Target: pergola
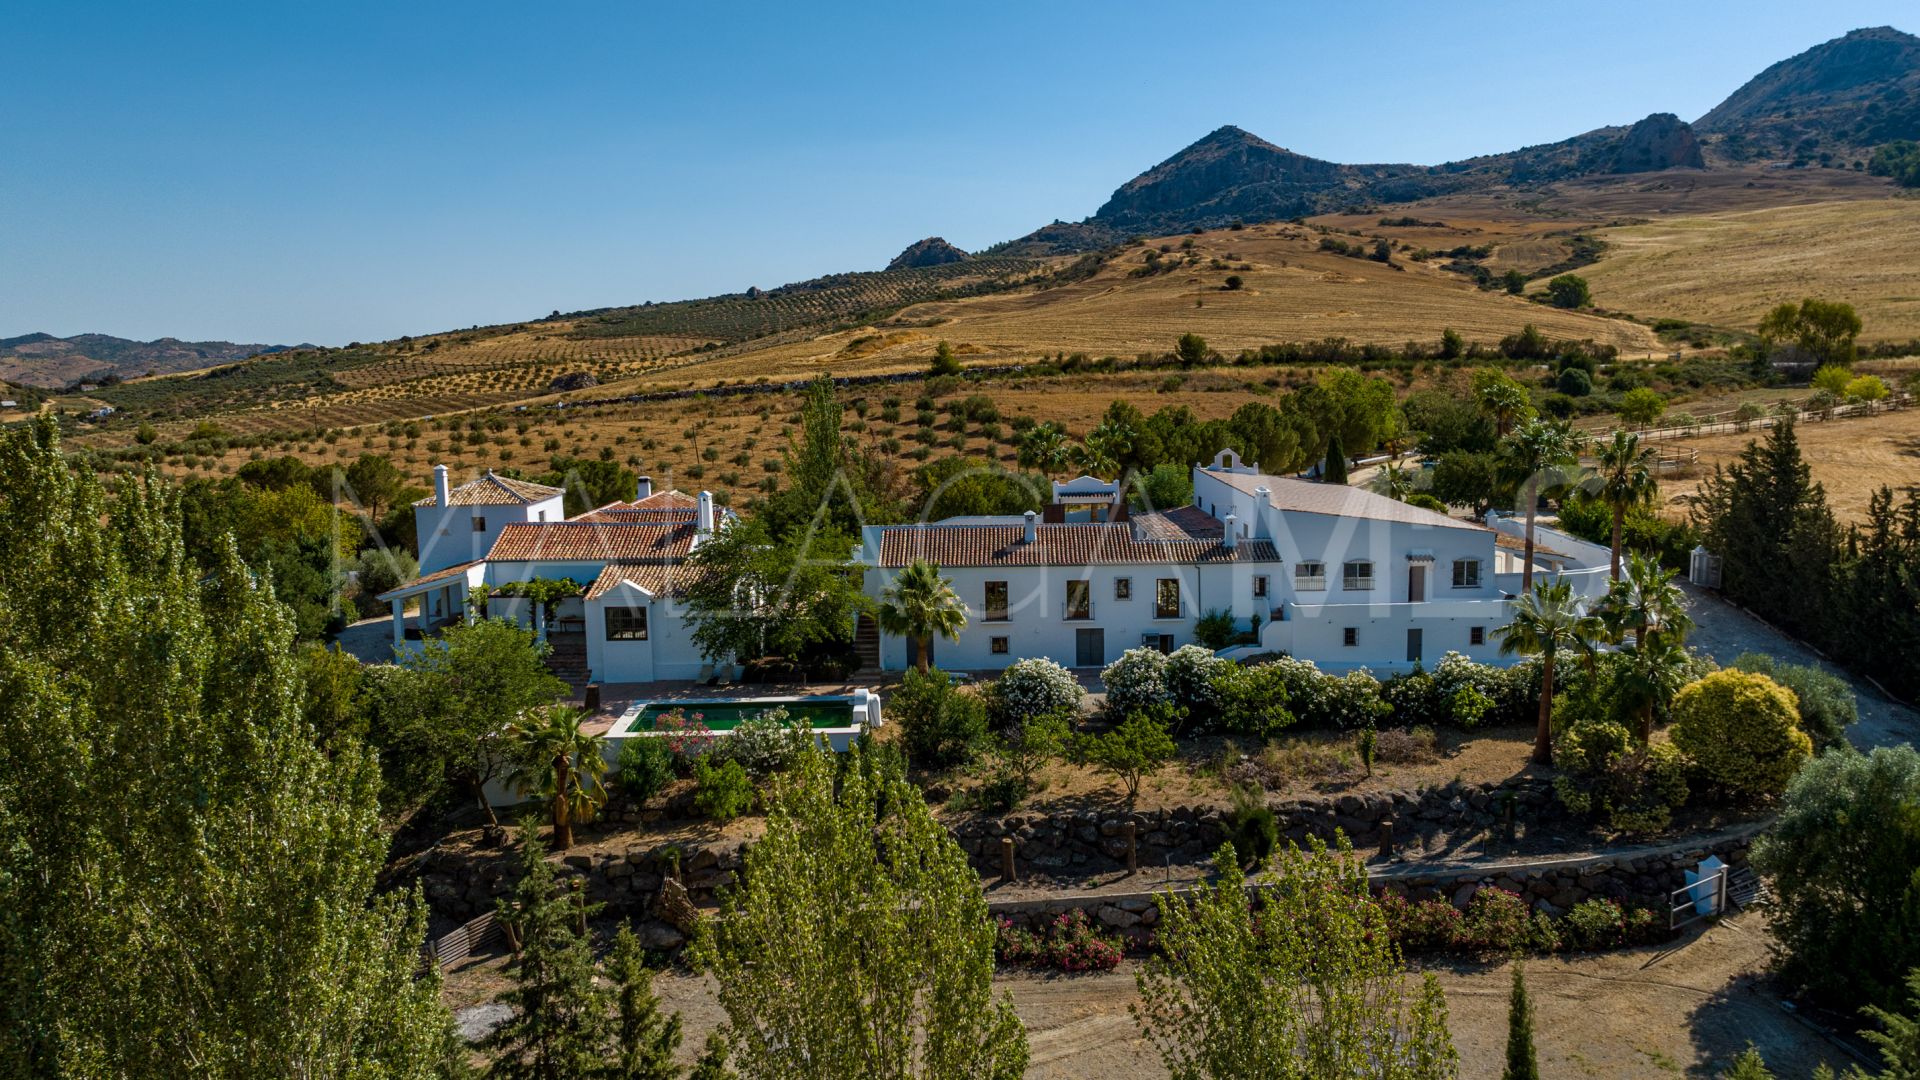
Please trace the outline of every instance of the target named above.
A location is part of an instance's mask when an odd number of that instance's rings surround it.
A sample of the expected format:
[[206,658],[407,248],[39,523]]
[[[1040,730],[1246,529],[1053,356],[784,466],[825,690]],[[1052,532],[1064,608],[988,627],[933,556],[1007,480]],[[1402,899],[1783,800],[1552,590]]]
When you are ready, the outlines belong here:
[[[446,625],[472,618],[466,604],[469,590],[478,580],[484,569],[484,562],[475,561],[446,568],[380,595],[379,599],[390,602],[393,622],[393,645],[396,653],[404,649],[409,638],[421,638]],[[407,600],[420,597],[419,611],[414,618],[415,627],[410,635],[405,608]]]

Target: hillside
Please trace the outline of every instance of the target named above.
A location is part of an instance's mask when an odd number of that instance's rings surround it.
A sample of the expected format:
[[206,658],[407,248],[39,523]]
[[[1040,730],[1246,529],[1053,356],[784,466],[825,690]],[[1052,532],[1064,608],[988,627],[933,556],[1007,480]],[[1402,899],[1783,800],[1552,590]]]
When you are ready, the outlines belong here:
[[1715,152],[1733,161],[1772,158],[1847,162],[1861,158],[1872,146],[1895,139],[1920,137],[1920,38],[1889,27],[1857,30],[1768,67],[1696,122],[1697,129],[1713,138]]
[[190,342],[168,337],[142,342],[100,334],[83,334],[61,339],[41,332],[0,339],[0,378],[17,384],[51,388],[65,387],[84,380],[98,380],[110,376],[123,379],[146,375],[187,371],[285,350],[286,346],[215,341]]

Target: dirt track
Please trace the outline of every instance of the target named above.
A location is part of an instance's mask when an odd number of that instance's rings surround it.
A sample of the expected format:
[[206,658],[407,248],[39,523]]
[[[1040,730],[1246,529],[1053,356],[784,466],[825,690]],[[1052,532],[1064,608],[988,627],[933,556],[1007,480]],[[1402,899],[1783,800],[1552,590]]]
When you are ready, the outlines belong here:
[[[1550,1077],[1613,1077],[1714,1076],[1750,1041],[1760,1048],[1776,1076],[1804,1077],[1822,1060],[1841,1067],[1849,1059],[1791,1014],[1756,975],[1765,971],[1768,940],[1758,914],[1742,914],[1664,948],[1528,961],[1528,980],[1536,1002],[1536,1034],[1543,1074]],[[996,979],[1028,1026],[1031,1052],[1030,1077],[1057,1080],[1114,1077],[1148,1080],[1166,1075],[1152,1046],[1141,1036],[1127,1009],[1135,999],[1132,961],[1110,974],[1071,977],[1010,974]],[[1506,965],[1448,964],[1434,966],[1445,990],[1463,1078],[1498,1076],[1503,1061],[1510,968]],[[687,1028],[681,1056],[690,1062],[709,1031],[723,1019],[708,980],[677,973],[660,976],[655,985],[668,1008],[679,1011]],[[448,976],[448,999],[457,1007],[483,1000],[497,990],[499,959]]]

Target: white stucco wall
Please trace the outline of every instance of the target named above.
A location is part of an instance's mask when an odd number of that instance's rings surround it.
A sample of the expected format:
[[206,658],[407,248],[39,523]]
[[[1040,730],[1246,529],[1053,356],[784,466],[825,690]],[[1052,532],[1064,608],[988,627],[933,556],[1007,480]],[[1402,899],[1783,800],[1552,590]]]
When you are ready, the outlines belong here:
[[[421,573],[426,574],[451,566],[484,558],[507,524],[565,520],[563,496],[555,496],[537,503],[521,505],[475,506],[415,506],[416,544]],[[476,517],[484,520],[484,529],[476,530],[473,524]]]

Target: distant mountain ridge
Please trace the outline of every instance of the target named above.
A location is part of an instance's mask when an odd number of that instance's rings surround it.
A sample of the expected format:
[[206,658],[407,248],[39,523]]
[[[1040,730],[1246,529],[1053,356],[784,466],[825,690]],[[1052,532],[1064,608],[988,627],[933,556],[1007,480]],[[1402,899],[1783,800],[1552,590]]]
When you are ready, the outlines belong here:
[[92,333],[61,338],[42,332],[0,339],[0,381],[44,388],[60,388],[83,382],[110,378],[124,379],[149,374],[168,374],[205,368],[254,356],[313,346],[290,346],[212,341],[191,342],[169,337],[144,342]]
[[1265,220],[1325,212],[1358,202],[1391,203],[1509,185],[1541,184],[1593,175],[1620,175],[1770,158],[1845,165],[1864,158],[1874,145],[1897,138],[1920,138],[1920,39],[1890,27],[1857,30],[1771,66],[1691,126],[1672,113],[1656,113],[1629,125],[1603,127],[1558,142],[1432,166],[1408,164],[1341,164],[1294,153],[1233,125],[1222,126],[1122,185],[1092,216],[1078,223],[1058,222],[994,250],[1033,255],[1062,253],[1102,246],[1130,236],[1220,226],[1236,219]]

